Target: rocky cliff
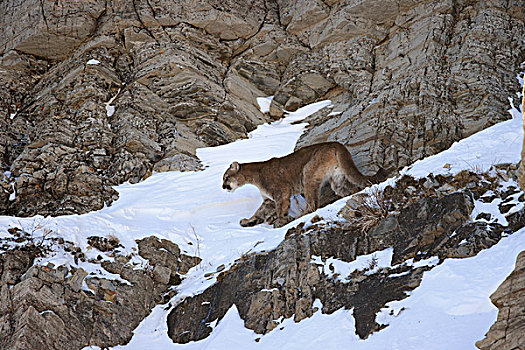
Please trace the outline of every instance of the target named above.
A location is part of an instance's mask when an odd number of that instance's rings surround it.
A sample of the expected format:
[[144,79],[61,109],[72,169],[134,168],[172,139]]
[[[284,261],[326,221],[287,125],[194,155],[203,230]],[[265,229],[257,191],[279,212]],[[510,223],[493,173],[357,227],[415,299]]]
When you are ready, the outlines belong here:
[[[119,197],[112,185],[140,182],[154,172],[201,169],[196,148],[224,144],[245,136],[257,126],[313,101],[329,99],[334,103],[330,113],[318,113],[309,118],[310,126],[296,147],[332,139],[347,145],[360,169],[369,174],[381,166],[398,168],[449,147],[452,143],[508,117],[508,97],[515,99],[516,77],[525,58],[525,7],[522,0],[423,0],[342,0],[186,1],[144,0],[66,1],[8,0],[0,2],[0,161],[1,169],[0,214],[22,216],[85,213],[109,205]],[[491,173],[463,172],[454,177],[403,178],[384,192],[384,213],[363,213],[350,202],[343,214],[348,222],[320,223],[290,230],[285,240],[273,251],[243,255],[232,268],[217,275],[217,284],[175,306],[168,319],[169,335],[176,343],[205,338],[210,332],[210,322],[221,319],[234,303],[247,327],[263,335],[279,325],[274,320],[292,317],[299,321],[315,313],[314,300],[322,300],[324,314],[343,308],[354,308],[357,334],[363,338],[384,327],[375,316],[389,301],[402,299],[421,282],[422,274],[445,259],[474,256],[525,224],[522,210],[510,210],[523,202],[509,177],[516,178],[516,165],[502,165]],[[182,253],[175,243],[151,237],[137,242],[138,252],[128,255],[121,253],[118,242],[93,236],[88,247],[99,255],[89,260],[75,243],[54,238],[35,241],[30,232],[13,229],[8,239],[0,239],[0,348],[81,348],[88,345],[105,347],[129,342],[133,330],[154,305],[170,300],[185,273],[200,260]],[[488,349],[518,342],[522,325],[509,315],[520,317],[521,266],[492,298],[501,311],[497,322],[479,346]],[[350,264],[356,257],[391,248],[394,266],[379,267],[371,254],[369,267],[341,277],[330,262],[334,258]],[[56,248],[75,261],[75,268],[34,263]],[[489,203],[500,202],[498,217],[506,217],[507,225],[498,224],[488,211],[471,218],[474,202]],[[256,98],[274,96],[267,114],[260,111]],[[103,272],[103,276],[84,271],[85,263]],[[434,256],[439,260],[413,266]]]
[[[298,146],[325,140],[337,140],[349,146],[359,167],[368,172],[379,166],[401,166],[445,148],[453,142],[507,117],[507,97],[513,95],[515,77],[525,56],[524,8],[520,0],[508,1],[316,1],[167,1],[117,0],[76,2],[11,0],[0,3],[0,68],[2,88],[0,94],[0,162],[3,172],[0,210],[5,214],[27,216],[36,214],[55,215],[87,212],[111,203],[118,196],[111,186],[127,181],[135,183],[155,171],[199,169],[195,153],[196,147],[219,145],[244,136],[257,125],[314,100],[331,99],[337,107],[329,118],[316,118]],[[256,104],[256,97],[275,95],[268,115],[263,115]]]
[[491,297],[492,302],[498,307],[499,311],[496,323],[492,326],[484,339],[476,344],[479,349],[483,350],[502,349],[500,350],[513,349],[520,349],[525,348],[525,340],[523,336],[525,332],[525,297],[525,251],[518,255],[515,269],[496,291]]
[[[30,232],[14,229],[15,240],[0,239],[0,348],[16,350],[31,349],[80,349],[91,344],[103,348],[113,345],[127,343],[132,336],[132,332],[156,304],[166,302],[175,293],[171,287],[180,283],[181,277],[192,267],[199,263],[200,259],[182,254],[177,246],[169,241],[148,237],[138,242],[139,252],[133,256],[122,254],[118,241],[94,237],[90,238],[91,248],[99,252],[98,259],[86,259],[84,252],[72,242],[52,239],[46,240],[34,239]],[[82,267],[55,266],[51,263],[45,265],[35,264],[38,258],[54,252],[63,251],[85,267],[94,265],[97,270],[114,274],[112,279],[92,272],[88,272]],[[114,260],[102,259],[102,254],[109,254]],[[137,258],[142,259],[144,263],[137,263]]]
[[[335,3],[330,10],[329,24],[322,23],[313,30],[309,40],[327,57],[318,65],[325,68],[319,74],[329,76],[341,93],[333,101],[340,101],[340,113],[326,120],[312,120],[312,127],[297,146],[325,140],[337,140],[344,143],[351,149],[358,164],[365,169],[373,164],[403,166],[448,147],[454,142],[507,117],[507,96],[515,96],[515,81],[519,64],[524,61],[524,8],[522,2],[474,1],[409,1],[373,2],[361,1],[352,6]],[[281,102],[289,90],[282,87],[274,99]],[[359,17],[358,25],[351,20],[356,13]],[[295,80],[302,76],[294,72]],[[507,67],[515,67],[510,73]]]

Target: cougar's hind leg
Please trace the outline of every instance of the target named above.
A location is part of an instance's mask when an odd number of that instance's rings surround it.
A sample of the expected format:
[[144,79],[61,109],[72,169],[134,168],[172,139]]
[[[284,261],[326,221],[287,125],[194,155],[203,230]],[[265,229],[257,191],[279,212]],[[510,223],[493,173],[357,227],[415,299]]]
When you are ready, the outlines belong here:
[[313,177],[314,178],[305,179],[304,188],[304,192],[306,203],[306,209],[305,214],[310,213],[314,211],[319,207],[320,199],[320,190],[323,182],[323,178]]
[[320,201],[320,194],[322,185],[324,181],[325,176],[323,167],[315,166],[313,162],[306,165],[303,171],[303,176],[304,192],[306,203],[306,210],[304,214],[310,213],[314,211],[319,207]]
[[341,197],[345,197],[358,191],[357,186],[348,181],[344,175],[345,174],[337,174],[332,176],[328,180],[331,188],[337,196]]
[[278,196],[273,197],[275,198],[275,204],[277,215],[277,219],[279,226],[283,226],[284,225],[290,221],[288,215],[290,207],[290,198],[291,194],[287,192],[283,192],[283,193],[278,195]]

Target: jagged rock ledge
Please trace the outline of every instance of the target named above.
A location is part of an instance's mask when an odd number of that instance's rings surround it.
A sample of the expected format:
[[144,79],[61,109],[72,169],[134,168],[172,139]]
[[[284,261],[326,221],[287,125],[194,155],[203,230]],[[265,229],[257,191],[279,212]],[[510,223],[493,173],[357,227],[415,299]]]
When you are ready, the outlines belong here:
[[[342,214],[348,218],[347,222],[318,222],[306,228],[302,225],[289,230],[284,241],[274,250],[245,256],[229,270],[218,274],[216,283],[201,294],[184,300],[172,310],[168,318],[168,334],[177,344],[205,338],[212,332],[211,323],[222,318],[234,303],[246,327],[260,334],[264,334],[279,326],[279,319],[293,317],[297,322],[314,314],[314,300],[319,299],[323,305],[322,312],[329,314],[341,308],[353,308],[357,335],[363,338],[385,326],[375,321],[377,312],[390,301],[402,299],[421,282],[423,273],[448,258],[461,258],[473,256],[497,243],[503,235],[510,234],[525,225],[525,212],[523,208],[523,198],[517,186],[502,184],[509,180],[507,173],[516,175],[516,165],[502,165],[490,173],[482,174],[464,171],[454,176],[431,176],[417,180],[406,175],[398,180],[395,187],[386,187],[382,200],[390,209],[371,226],[363,226],[361,213],[350,200]],[[334,259],[350,263],[358,256],[386,250],[393,248],[391,266],[375,266],[374,256],[370,256],[370,266],[346,276],[339,275],[330,262]],[[498,208],[507,221],[504,226],[488,213],[474,212],[478,201],[486,203],[500,203]],[[413,261],[428,261],[423,266],[415,267]]]
[[477,347],[482,350],[500,350],[525,349],[525,321],[525,250],[517,256],[515,269],[491,296],[491,301],[498,307],[499,311],[496,323],[492,326],[487,334],[485,339],[476,343]]
[[[79,349],[91,345],[103,348],[129,342],[132,332],[155,305],[167,302],[176,292],[172,287],[180,283],[185,273],[200,262],[200,258],[183,255],[176,244],[151,236],[138,241],[138,255],[119,255],[119,242],[109,237],[90,237],[89,241],[92,248],[114,259],[86,259],[86,255],[72,243],[59,238],[42,241],[33,239],[27,232],[12,228],[13,238],[0,240],[0,338],[0,348],[17,350],[28,349],[53,349],[62,350]],[[84,267],[74,267],[35,264],[36,260],[57,251],[61,250],[69,254]],[[85,270],[86,266],[91,266],[90,274]]]

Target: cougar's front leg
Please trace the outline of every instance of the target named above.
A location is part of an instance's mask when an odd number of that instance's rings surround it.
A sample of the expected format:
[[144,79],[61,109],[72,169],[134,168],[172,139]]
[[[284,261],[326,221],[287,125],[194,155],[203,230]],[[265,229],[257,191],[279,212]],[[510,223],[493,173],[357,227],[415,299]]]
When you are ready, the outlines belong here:
[[273,201],[269,199],[264,199],[263,203],[260,206],[254,214],[249,218],[245,218],[240,221],[240,225],[244,227],[249,227],[257,225],[262,223],[266,221],[267,217],[271,215],[275,207]]

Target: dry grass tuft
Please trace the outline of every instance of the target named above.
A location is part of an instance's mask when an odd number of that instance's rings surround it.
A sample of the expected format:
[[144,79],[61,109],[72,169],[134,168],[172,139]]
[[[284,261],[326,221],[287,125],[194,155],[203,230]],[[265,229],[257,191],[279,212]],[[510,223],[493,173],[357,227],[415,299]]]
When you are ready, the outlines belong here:
[[346,205],[341,211],[341,215],[353,226],[365,232],[376,226],[380,221],[387,217],[388,214],[391,210],[391,203],[385,197],[384,193],[378,189],[373,189],[372,192],[355,195],[348,201]]

